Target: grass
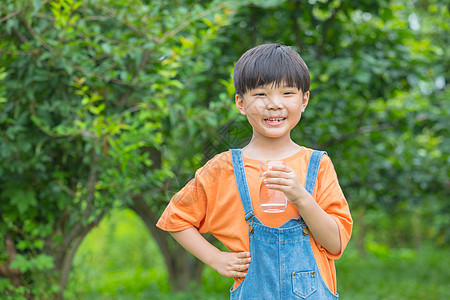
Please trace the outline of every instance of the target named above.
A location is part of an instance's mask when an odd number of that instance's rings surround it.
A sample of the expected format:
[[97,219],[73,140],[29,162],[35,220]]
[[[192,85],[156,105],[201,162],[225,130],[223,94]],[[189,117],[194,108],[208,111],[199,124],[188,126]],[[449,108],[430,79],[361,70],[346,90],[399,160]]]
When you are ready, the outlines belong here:
[[[204,269],[201,286],[191,286],[189,291],[181,293],[171,293],[163,260],[158,248],[140,219],[131,210],[116,211],[88,235],[76,255],[66,295],[66,299],[98,299],[102,300],[143,299],[229,299],[228,291],[232,283],[232,279],[223,277],[208,267]],[[341,299],[363,299],[367,300],[378,299],[450,299],[450,273],[447,266],[450,266],[449,249],[424,246],[419,249],[391,249],[384,245],[372,242],[367,245],[368,252],[362,256],[350,243],[342,258],[336,262],[339,294]]]
[[448,269],[450,262],[448,249],[440,249],[424,246],[418,250],[400,249],[391,250],[388,255],[381,256],[371,253],[365,256],[361,256],[355,250],[351,249],[345,253],[343,258],[336,263],[339,292],[343,299],[381,299],[385,300],[394,299],[448,299],[450,295],[450,273]]

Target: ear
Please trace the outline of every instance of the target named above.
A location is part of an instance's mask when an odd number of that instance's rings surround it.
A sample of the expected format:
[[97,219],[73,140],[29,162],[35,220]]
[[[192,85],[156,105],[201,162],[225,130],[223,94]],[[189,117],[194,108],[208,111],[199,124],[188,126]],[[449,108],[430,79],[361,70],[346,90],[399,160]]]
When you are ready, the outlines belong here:
[[309,101],[310,93],[308,90],[307,92],[303,93],[302,105],[301,106],[301,111],[304,112],[307,106]]
[[242,97],[238,94],[235,95],[235,100],[236,106],[242,115],[246,115],[245,107],[244,106],[244,102],[242,101],[244,101],[243,97]]

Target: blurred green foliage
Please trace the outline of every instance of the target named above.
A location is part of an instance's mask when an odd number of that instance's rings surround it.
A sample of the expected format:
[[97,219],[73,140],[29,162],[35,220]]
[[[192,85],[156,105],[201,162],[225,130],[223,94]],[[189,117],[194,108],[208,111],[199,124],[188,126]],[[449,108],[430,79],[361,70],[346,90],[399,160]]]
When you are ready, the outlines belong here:
[[[104,269],[85,271],[110,275],[104,290],[91,291],[104,294],[109,287],[119,294],[141,289],[146,284],[131,279],[145,274],[147,281],[156,276],[157,291],[186,290],[190,280],[199,280],[202,270],[201,265],[155,226],[156,220],[174,193],[192,177],[195,170],[218,152],[243,145],[251,135],[251,129],[233,106],[232,66],[243,52],[259,43],[277,41],[293,46],[308,63],[312,79],[310,105],[292,136],[298,144],[329,151],[355,219],[354,245],[361,253],[368,252],[375,260],[398,253],[394,248],[417,248],[426,243],[446,248],[450,238],[449,175],[449,96],[448,7],[443,1],[373,1],[323,0],[297,1],[190,1],[37,0],[33,1],[6,0],[0,4],[0,201],[0,295],[5,297],[50,299],[63,297],[75,253],[85,237],[115,207],[129,207],[137,214],[156,242],[157,248],[142,241],[138,250],[89,249],[109,253],[117,263],[133,252],[144,267],[130,271]],[[161,252],[161,258],[151,260],[141,255]],[[211,275],[214,285],[224,287],[216,275]],[[81,291],[70,288],[67,295],[74,296]],[[163,262],[168,275],[160,275]],[[204,284],[207,294],[215,291]],[[208,267],[202,274],[214,274]],[[128,286],[117,284],[127,279]],[[134,226],[122,231],[133,232]]]
[[[74,267],[66,295],[67,299],[200,299],[229,299],[228,289],[234,284],[232,279],[223,277],[208,267],[204,270],[200,287],[192,283],[186,292],[170,293],[166,271],[156,243],[151,239],[142,221],[130,210],[114,210],[112,214],[103,220],[98,228],[94,229],[82,244],[74,262]],[[386,245],[373,241],[367,246],[368,254],[362,255],[351,242],[345,254],[337,263],[339,292],[341,299],[444,299],[450,292],[448,285],[450,274],[446,269],[450,259],[447,255],[449,248],[437,249],[431,244],[423,244],[419,249],[401,248],[390,248]],[[389,215],[384,213],[377,218],[381,222],[385,222]]]

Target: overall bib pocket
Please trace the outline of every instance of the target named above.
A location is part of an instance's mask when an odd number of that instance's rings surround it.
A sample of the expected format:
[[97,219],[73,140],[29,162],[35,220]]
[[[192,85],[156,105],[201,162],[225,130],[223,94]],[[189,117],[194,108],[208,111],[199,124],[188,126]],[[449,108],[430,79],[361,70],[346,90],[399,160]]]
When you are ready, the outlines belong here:
[[311,295],[317,290],[317,284],[316,282],[317,280],[315,271],[304,271],[300,272],[296,272],[292,273],[292,277],[293,291],[296,295],[304,299],[308,298]]

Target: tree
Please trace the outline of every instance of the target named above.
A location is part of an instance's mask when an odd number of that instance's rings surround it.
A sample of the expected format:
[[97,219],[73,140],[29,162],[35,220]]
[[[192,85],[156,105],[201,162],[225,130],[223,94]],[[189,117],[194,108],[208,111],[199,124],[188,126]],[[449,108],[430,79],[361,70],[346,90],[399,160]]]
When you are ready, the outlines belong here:
[[[167,138],[163,125],[179,127],[177,118],[186,114],[200,118],[213,114],[206,109],[188,108],[196,98],[180,82],[180,78],[186,79],[187,70],[202,72],[207,68],[206,54],[215,49],[210,43],[231,12],[226,6],[215,2],[199,5],[191,1],[180,1],[176,7],[172,3],[135,1],[121,3],[114,1],[88,1],[57,0],[28,2],[10,1],[2,6],[1,49],[4,90],[0,111],[1,141],[0,149],[1,231],[3,239],[0,264],[1,280],[0,290],[3,295],[45,298],[62,298],[74,254],[84,237],[113,206],[125,204],[134,209],[146,222],[162,248],[170,244],[169,236],[156,233],[153,219],[150,224],[142,204],[158,207],[154,195],[173,174],[169,166],[159,159]],[[193,265],[200,265],[173,243],[166,258],[175,289],[185,287],[185,281],[172,270],[187,274],[191,271],[185,261],[192,260]],[[223,109],[223,95],[215,105],[214,111]],[[175,97],[184,97],[183,101],[177,104]],[[159,192],[158,199],[165,196]],[[188,127],[191,134],[196,134]]]
[[[392,217],[405,212],[412,215],[409,232],[416,231],[408,240],[425,235],[441,243],[448,241],[448,221],[444,216],[448,191],[445,164],[448,159],[448,107],[446,34],[448,9],[438,1],[328,1],[182,1],[159,1],[65,0],[24,2],[10,0],[0,8],[0,81],[0,230],[3,241],[0,248],[0,293],[43,298],[62,297],[73,255],[85,235],[112,207],[129,206],[143,219],[163,253],[172,286],[175,290],[185,289],[189,280],[199,280],[202,265],[172,240],[170,236],[155,227],[156,220],[174,193],[192,177],[195,170],[214,154],[242,144],[252,131],[233,109],[233,88],[230,77],[233,64],[245,50],[264,41],[279,41],[296,47],[309,66],[312,76],[311,103],[293,137],[298,142],[330,153],[358,224],[361,249],[366,241],[362,224],[367,223],[366,212],[372,210],[386,211]],[[427,232],[414,225],[421,218],[434,227]],[[388,238],[399,238],[396,230]]]

